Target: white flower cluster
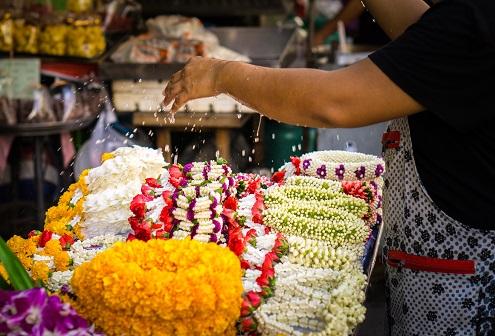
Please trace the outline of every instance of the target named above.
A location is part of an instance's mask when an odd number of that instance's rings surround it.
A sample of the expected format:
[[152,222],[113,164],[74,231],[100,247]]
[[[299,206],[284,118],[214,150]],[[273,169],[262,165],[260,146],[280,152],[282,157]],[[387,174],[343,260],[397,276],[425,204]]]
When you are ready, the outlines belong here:
[[165,162],[160,150],[135,146],[119,148],[112,153],[113,158],[107,160],[100,166],[90,170],[86,179],[89,192],[83,205],[84,210],[82,220],[80,224],[84,237],[90,238],[106,234],[126,234],[130,229],[127,219],[132,215],[129,208],[133,196],[139,193],[142,184],[147,176],[157,176],[162,173]]
[[254,313],[258,323],[258,331],[264,335],[308,335],[321,336],[325,335],[334,336],[349,335],[356,326],[364,320],[365,310],[362,304],[364,300],[364,289],[366,282],[366,278],[360,270],[354,270],[342,272],[321,268],[310,268],[285,261],[275,266],[275,270],[278,275],[275,294]]
[[281,204],[267,209],[264,213],[264,220],[267,225],[287,235],[293,235],[327,242],[337,246],[342,246],[345,244],[353,244],[362,243],[369,234],[369,229],[363,220],[350,213],[344,209],[332,208],[324,208],[317,206],[307,206],[299,204]]
[[323,241],[313,240],[295,236],[286,236],[290,247],[288,257],[290,262],[308,267],[318,267],[331,269],[339,271],[354,268],[359,268],[361,258],[362,258],[364,248],[363,244],[347,245],[338,247]]
[[218,164],[214,161],[204,163],[198,162],[191,163],[187,168],[188,185],[180,189],[176,201],[177,206],[173,211],[174,218],[179,221],[177,229],[173,234],[173,238],[178,239],[183,239],[187,237],[204,242],[212,242],[223,243],[221,240],[222,236],[223,220],[221,216],[223,209],[222,205],[227,196],[234,193],[234,181],[231,175],[231,169],[225,164]]
[[[83,263],[92,259],[99,253],[107,249],[117,242],[121,241],[125,241],[125,237],[121,236],[107,234],[80,241],[77,241],[73,244],[68,252],[72,262],[69,270],[65,271],[57,271],[50,273],[47,283],[47,286],[50,291],[55,292],[59,291],[64,285],[70,286],[70,282],[75,268]],[[51,267],[50,266],[50,262],[46,263]],[[46,258],[54,258],[43,256]]]

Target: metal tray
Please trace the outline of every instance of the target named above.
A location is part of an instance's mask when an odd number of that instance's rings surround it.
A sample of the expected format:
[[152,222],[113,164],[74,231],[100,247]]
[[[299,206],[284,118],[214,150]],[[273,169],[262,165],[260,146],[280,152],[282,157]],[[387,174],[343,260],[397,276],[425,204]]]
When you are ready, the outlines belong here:
[[[218,36],[221,45],[246,55],[252,59],[252,63],[256,65],[275,67],[288,67],[296,57],[296,30],[292,28],[264,27],[221,27],[209,29]],[[101,78],[104,80],[128,79],[126,80],[167,80],[172,74],[184,67],[184,63],[160,64],[113,63],[110,58],[112,52],[109,52],[104,60],[100,65],[99,73]]]

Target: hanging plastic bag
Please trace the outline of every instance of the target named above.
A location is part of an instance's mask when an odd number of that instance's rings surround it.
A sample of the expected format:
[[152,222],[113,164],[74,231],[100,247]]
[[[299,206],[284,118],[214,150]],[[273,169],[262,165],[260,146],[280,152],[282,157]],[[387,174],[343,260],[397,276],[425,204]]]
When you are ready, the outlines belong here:
[[[51,96],[47,88],[41,87],[33,91],[33,101],[21,101],[21,107],[20,111],[19,122],[33,123],[44,122],[51,122],[58,121],[52,107],[53,105]],[[29,111],[26,107],[32,104],[32,107]]]
[[85,142],[79,151],[76,156],[74,167],[74,172],[78,177],[84,169],[93,168],[101,164],[101,158],[102,154],[113,151],[121,147],[127,147],[136,145],[143,146],[151,146],[150,140],[136,136],[136,134],[118,122],[114,109],[108,99],[105,99],[105,107],[100,115],[98,120],[89,140]]

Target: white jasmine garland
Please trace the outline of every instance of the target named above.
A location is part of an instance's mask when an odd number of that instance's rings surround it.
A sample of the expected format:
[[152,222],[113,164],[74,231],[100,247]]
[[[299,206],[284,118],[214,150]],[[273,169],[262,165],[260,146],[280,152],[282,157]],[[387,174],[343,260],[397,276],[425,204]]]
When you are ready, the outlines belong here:
[[337,247],[323,241],[319,241],[295,236],[286,236],[289,246],[289,253],[288,257],[290,262],[310,267],[320,267],[333,269],[338,271],[353,268],[359,268],[364,249],[363,244],[348,245]]
[[286,205],[282,205],[267,209],[264,213],[264,220],[267,225],[285,234],[330,242],[336,246],[341,246],[344,244],[353,244],[362,243],[369,234],[369,229],[365,224],[363,220],[343,210],[337,209],[329,209],[308,207],[308,208]]
[[344,180],[348,181],[361,180],[372,180],[381,176],[384,172],[385,164],[382,159],[372,155],[343,151],[318,151],[305,154],[300,157],[300,167],[303,175],[312,176],[320,178],[340,181]]
[[[70,281],[73,275],[73,270],[68,270],[66,271],[58,271],[51,273],[46,284],[46,285],[51,292],[58,292],[64,285],[68,285],[70,286]],[[69,288],[70,291],[70,287]]]
[[[285,262],[274,266],[278,276],[274,295],[254,313],[258,323],[258,331],[264,335],[276,335],[282,333],[288,335],[348,335],[364,318],[365,309],[362,305],[364,298],[365,277],[360,271],[340,272],[332,270],[317,268],[310,268]],[[291,302],[290,306],[286,302]]]

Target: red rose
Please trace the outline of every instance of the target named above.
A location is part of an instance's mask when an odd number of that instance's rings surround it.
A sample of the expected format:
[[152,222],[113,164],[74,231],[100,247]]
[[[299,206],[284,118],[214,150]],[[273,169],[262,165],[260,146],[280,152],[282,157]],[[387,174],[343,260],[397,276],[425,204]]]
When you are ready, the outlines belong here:
[[180,166],[173,164],[168,170],[170,177],[173,178],[180,179],[183,175],[182,170],[180,167]]
[[143,184],[141,187],[141,193],[148,196],[153,196],[154,191],[153,190],[151,187],[146,184]]
[[161,188],[162,186],[158,181],[157,179],[153,178],[146,178],[146,180],[145,180],[148,185],[153,188]]
[[251,194],[253,194],[257,192],[260,188],[261,184],[261,180],[258,178],[252,181],[248,184],[247,191]]
[[136,239],[135,235],[130,233],[129,235],[128,233],[127,241],[132,241]]
[[251,291],[246,294],[246,297],[254,308],[256,308],[260,306],[261,302],[261,298],[259,294],[253,291]]
[[169,207],[173,207],[173,205],[172,192],[167,190],[165,191],[163,191],[162,196],[168,208]]
[[250,265],[248,261],[244,259],[241,258],[240,263],[241,261],[241,268],[244,269],[249,269],[250,267]]
[[269,285],[269,278],[267,274],[268,273],[263,272],[262,273],[256,280],[257,284],[261,287],[265,287]]
[[44,230],[41,234],[41,235],[38,242],[38,246],[41,247],[45,247],[46,243],[50,240],[51,240],[52,236],[52,232],[47,230]]
[[285,171],[281,170],[283,171],[280,171],[276,172],[272,175],[271,180],[276,183],[280,183],[284,180],[285,176]]
[[147,241],[151,239],[151,230],[149,227],[141,226],[135,233],[135,238],[146,242]]
[[178,178],[174,177],[170,177],[169,182],[176,188],[177,188],[182,185],[185,180],[184,178],[180,177]]
[[136,195],[131,202],[130,207],[131,212],[132,212],[138,217],[144,217],[146,210],[146,205],[145,203],[150,200],[149,198],[144,195],[140,194],[141,195]]
[[254,320],[250,317],[246,318],[241,320],[241,327],[243,331],[251,331],[256,330],[257,326]]
[[159,230],[155,232],[155,237],[158,239],[167,239],[169,237],[169,233],[164,230]]
[[137,217],[133,216],[133,217],[128,218],[128,221],[130,225],[133,230],[137,230],[136,229],[140,224],[140,219]]
[[224,202],[223,207],[227,209],[233,210],[233,211],[237,210],[238,206],[238,202],[236,198],[233,196],[229,196]]
[[301,161],[302,160],[298,157],[292,156],[294,157],[290,157],[291,162],[295,168],[296,170],[296,175],[300,175],[301,171],[300,165]]
[[172,217],[170,214],[169,208],[168,207],[164,207],[161,211],[159,218],[161,222],[162,222],[166,225],[171,224],[172,222]]
[[236,228],[236,229],[229,231],[229,234],[228,245],[232,252],[233,252],[238,256],[240,256],[244,251],[245,247],[245,243],[240,228]]
[[257,213],[253,214],[253,219],[252,219],[254,223],[263,224],[263,217],[261,213]]
[[67,250],[71,247],[74,242],[74,241],[73,237],[67,234],[64,234],[63,236],[59,238],[59,241],[63,249]]
[[244,298],[242,303],[241,306],[241,317],[245,317],[249,316],[252,312],[253,310],[251,304],[247,298]]

